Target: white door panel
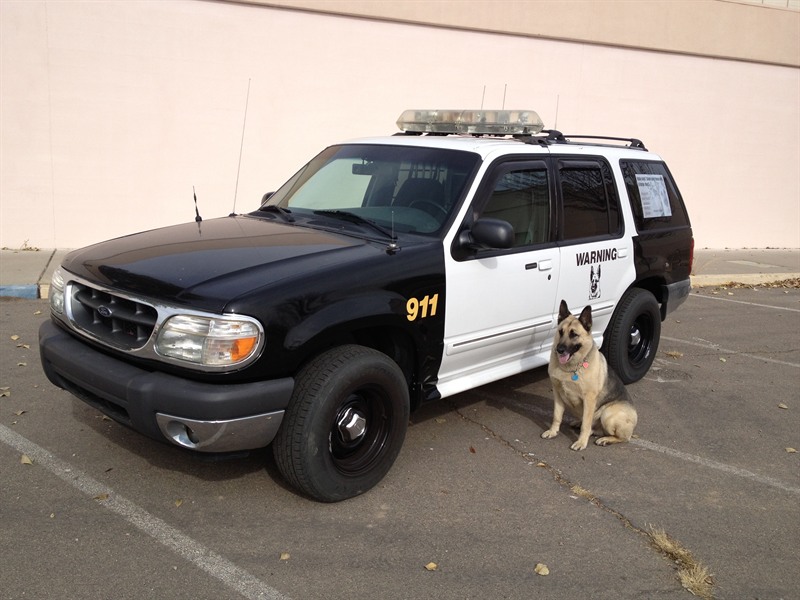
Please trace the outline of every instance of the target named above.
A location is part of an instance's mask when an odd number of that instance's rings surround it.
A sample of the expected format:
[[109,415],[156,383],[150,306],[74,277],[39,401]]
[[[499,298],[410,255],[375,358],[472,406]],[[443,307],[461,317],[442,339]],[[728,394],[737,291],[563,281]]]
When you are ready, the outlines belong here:
[[561,247],[562,259],[562,275],[559,280],[558,301],[564,299],[573,313],[579,313],[587,305],[592,307],[593,327],[593,335],[598,343],[602,343],[602,335],[610,320],[617,301],[635,278],[632,243],[629,236],[618,239],[565,246]]
[[554,302],[558,281],[559,252],[555,247],[461,262],[447,260],[447,302],[445,324],[444,353],[437,387],[444,397],[543,364],[538,356],[542,346],[550,337],[556,308]]

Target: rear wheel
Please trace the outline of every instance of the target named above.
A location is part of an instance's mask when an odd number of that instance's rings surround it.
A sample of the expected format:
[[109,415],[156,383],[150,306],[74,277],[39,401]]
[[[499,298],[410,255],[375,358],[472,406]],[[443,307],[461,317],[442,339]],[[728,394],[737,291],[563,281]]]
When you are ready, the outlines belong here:
[[362,346],[346,345],[325,352],[308,363],[297,376],[295,389],[278,434],[273,442],[273,450],[279,470],[290,484],[315,499],[327,502],[343,500],[365,492],[381,481],[393,464],[402,446],[409,420],[409,398],[406,380],[398,365],[383,353]]
[[619,376],[623,383],[628,384],[640,380],[647,372],[653,363],[659,344],[661,327],[660,306],[651,292],[638,288],[631,288],[623,297],[619,304],[606,332],[603,350],[610,366]]

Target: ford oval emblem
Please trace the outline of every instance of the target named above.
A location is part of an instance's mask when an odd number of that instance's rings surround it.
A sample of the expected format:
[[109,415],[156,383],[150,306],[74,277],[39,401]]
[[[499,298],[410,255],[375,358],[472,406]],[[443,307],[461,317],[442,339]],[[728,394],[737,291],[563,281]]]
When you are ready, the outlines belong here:
[[107,318],[111,317],[112,313],[111,309],[105,306],[100,306],[97,310],[98,314],[103,317]]

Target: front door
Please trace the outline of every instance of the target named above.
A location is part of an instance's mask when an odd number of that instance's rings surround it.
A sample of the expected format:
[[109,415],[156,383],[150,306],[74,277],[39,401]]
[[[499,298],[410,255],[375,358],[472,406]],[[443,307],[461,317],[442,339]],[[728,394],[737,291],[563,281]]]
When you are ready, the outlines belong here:
[[547,363],[547,355],[542,353],[542,345],[549,345],[554,319],[560,261],[559,250],[553,240],[554,223],[551,186],[545,161],[503,161],[486,178],[487,184],[477,193],[472,208],[475,218],[497,218],[508,222],[513,226],[515,240],[512,248],[501,250],[479,250],[459,260],[446,251],[447,299],[443,356],[437,386],[442,396],[448,396]]

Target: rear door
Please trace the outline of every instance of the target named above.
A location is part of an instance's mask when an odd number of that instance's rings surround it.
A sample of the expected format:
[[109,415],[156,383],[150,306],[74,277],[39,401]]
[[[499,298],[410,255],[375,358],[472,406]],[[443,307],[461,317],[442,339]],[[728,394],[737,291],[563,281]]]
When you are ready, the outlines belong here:
[[617,302],[636,277],[633,262],[633,247],[630,233],[626,235],[623,216],[611,166],[605,159],[598,157],[558,157],[554,162],[559,202],[559,243],[561,247],[561,273],[558,286],[558,299],[564,299],[573,313],[578,313],[586,306],[592,306],[593,332],[597,340],[607,326]]

